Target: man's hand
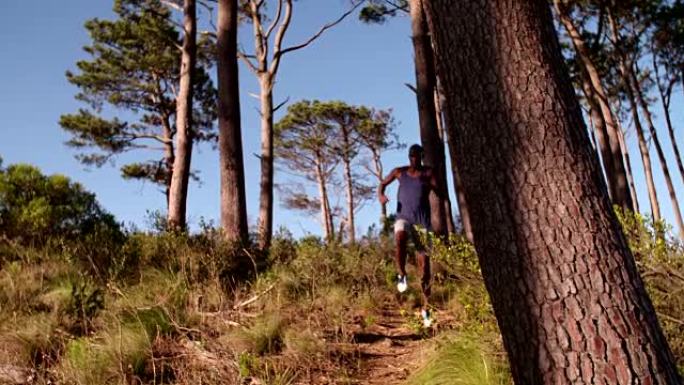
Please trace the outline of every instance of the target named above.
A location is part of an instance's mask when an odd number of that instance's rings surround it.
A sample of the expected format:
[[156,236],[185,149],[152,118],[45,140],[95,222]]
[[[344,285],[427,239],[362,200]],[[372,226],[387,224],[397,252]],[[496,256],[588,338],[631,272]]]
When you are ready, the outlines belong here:
[[380,194],[378,197],[379,200],[381,204],[386,204],[389,200],[389,198],[384,194]]

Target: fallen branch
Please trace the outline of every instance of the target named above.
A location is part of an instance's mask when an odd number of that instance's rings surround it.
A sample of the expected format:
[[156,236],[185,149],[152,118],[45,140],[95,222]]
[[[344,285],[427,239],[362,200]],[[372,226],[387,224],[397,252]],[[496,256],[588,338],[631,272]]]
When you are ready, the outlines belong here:
[[269,292],[275,287],[276,283],[273,283],[270,287],[261,293],[256,295],[249,299],[238,304],[233,307],[233,310],[237,310],[237,309],[248,305],[258,300],[260,297]]

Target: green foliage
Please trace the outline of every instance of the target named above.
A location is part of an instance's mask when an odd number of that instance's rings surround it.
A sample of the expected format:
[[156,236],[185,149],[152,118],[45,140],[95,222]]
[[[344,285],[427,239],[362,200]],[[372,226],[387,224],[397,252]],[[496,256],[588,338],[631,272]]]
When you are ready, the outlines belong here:
[[408,385],[500,385],[512,383],[505,361],[495,356],[486,342],[482,341],[480,335],[460,334],[456,336],[450,336],[441,341],[425,363],[406,381]]
[[407,0],[370,0],[366,6],[362,8],[359,15],[359,19],[363,22],[370,24],[374,23],[379,24],[386,22],[389,17],[394,17],[398,12],[409,13],[409,5]]
[[73,240],[98,233],[106,233],[111,239],[119,241],[123,236],[113,216],[101,208],[93,194],[85,190],[81,184],[72,182],[67,177],[60,175],[44,176],[37,167],[24,164],[17,164],[0,171],[0,234],[7,238],[15,240],[23,244],[43,244],[53,238]]
[[[72,136],[67,144],[77,149],[95,151],[80,153],[77,158],[85,164],[101,166],[113,157],[127,151],[143,149],[166,149],[164,154],[151,160],[123,165],[122,172],[124,177],[151,181],[162,186],[169,186],[172,160],[172,142],[175,134],[176,92],[179,88],[181,53],[177,47],[181,45],[181,36],[174,24],[170,10],[158,0],[116,0],[113,7],[118,19],[112,20],[91,19],[84,24],[93,42],[83,49],[92,58],[77,62],[78,72],[67,71],[67,80],[80,89],[75,98],[89,105],[89,109],[80,109],[77,113],[62,115],[59,125]],[[216,137],[214,125],[217,94],[209,75],[213,59],[211,42],[203,38],[198,43],[198,63],[195,73],[192,138],[197,141],[213,141]],[[110,110],[132,112],[130,119],[109,118],[102,112],[106,105]]]
[[92,328],[92,322],[97,313],[104,308],[104,293],[101,288],[93,288],[87,282],[83,281],[77,284],[73,283],[71,292],[70,301],[66,309],[66,313],[74,319],[75,328],[74,333],[78,335],[87,335]]
[[650,217],[645,216],[639,213],[634,213],[627,210],[622,210],[619,206],[614,206],[614,210],[625,234],[630,248],[635,257],[638,261],[644,258],[654,258],[661,260],[674,252],[673,247],[677,248],[675,239],[665,239],[669,236],[671,228],[663,221],[655,221]]
[[638,268],[657,313],[660,324],[677,361],[680,371],[684,373],[684,299],[681,294],[684,290],[684,246],[674,237],[670,237],[669,227],[662,223],[655,223],[649,218],[639,214],[621,210],[616,206],[616,212],[636,261]]

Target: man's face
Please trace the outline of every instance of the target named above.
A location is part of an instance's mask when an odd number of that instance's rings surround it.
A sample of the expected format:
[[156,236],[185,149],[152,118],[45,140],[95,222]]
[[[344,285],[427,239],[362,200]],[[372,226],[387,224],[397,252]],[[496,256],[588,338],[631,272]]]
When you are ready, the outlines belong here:
[[422,159],[422,153],[419,151],[411,151],[409,154],[409,160],[411,165],[418,165],[421,163]]

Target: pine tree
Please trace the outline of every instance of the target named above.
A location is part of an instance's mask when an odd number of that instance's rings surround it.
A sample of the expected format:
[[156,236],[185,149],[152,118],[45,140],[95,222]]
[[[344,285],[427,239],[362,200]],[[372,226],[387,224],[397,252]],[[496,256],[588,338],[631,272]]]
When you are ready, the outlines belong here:
[[[123,178],[150,181],[162,187],[168,199],[172,173],[176,152],[174,141],[176,134],[176,99],[179,91],[182,39],[172,19],[171,11],[158,0],[115,0],[114,11],[118,17],[114,20],[91,19],[84,24],[93,42],[83,48],[91,58],[77,62],[78,71],[67,71],[67,80],[80,89],[75,98],[88,105],[75,113],[61,116],[59,125],[72,136],[66,144],[81,151],[76,157],[86,165],[102,166],[117,156],[130,151],[144,152],[150,159],[123,165],[121,169]],[[198,64],[194,74],[193,129],[192,141],[215,141],[216,92],[207,72],[213,59],[208,41],[200,40],[198,44]]]

